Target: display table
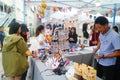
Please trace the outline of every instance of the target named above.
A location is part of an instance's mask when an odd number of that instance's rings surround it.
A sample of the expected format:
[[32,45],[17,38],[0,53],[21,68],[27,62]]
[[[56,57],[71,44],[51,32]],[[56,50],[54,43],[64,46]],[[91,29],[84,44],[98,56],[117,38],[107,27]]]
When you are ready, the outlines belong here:
[[[55,75],[52,71],[51,69],[50,71],[50,68],[46,66],[45,65],[45,64],[38,60],[31,58],[31,66],[32,64],[31,69],[32,71],[31,80],[67,80],[66,76],[64,75],[58,76],[60,75]],[[102,80],[98,78],[97,78],[96,80]]]
[[[31,75],[30,73],[31,78],[29,79],[34,80],[67,80],[66,76],[64,75],[58,76],[60,75],[56,75],[51,71],[53,70],[49,70],[50,68],[46,66],[44,66],[46,65],[39,60],[37,60],[35,59],[30,57],[30,61],[31,65],[30,71]],[[85,49],[80,51],[81,50],[73,52],[72,52],[69,54],[64,54],[63,56],[70,59],[71,60],[75,62],[88,64],[89,65],[93,65],[94,61],[93,63],[94,60],[92,50],[94,48],[90,47],[86,47]],[[102,79],[97,78],[97,80],[101,80]]]
[[83,50],[76,51],[74,52],[70,52],[70,54],[65,54],[64,56],[75,62],[80,63],[84,63],[91,66],[92,64],[93,66],[93,58],[94,60],[92,50],[85,49]]

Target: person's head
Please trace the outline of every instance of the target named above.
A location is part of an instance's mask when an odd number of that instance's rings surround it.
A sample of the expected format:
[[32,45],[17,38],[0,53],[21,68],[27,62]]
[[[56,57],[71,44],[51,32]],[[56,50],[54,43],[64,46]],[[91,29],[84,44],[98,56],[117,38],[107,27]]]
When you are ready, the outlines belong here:
[[57,25],[60,27],[61,27],[61,24]]
[[100,33],[105,34],[109,29],[109,23],[108,19],[102,16],[98,17],[95,19],[95,26],[99,32],[102,32]]
[[85,23],[84,22],[82,30],[83,32],[86,31],[87,31],[88,25],[89,24]]
[[116,26],[114,26],[113,29],[115,31],[118,33],[118,27]]
[[21,31],[21,25],[17,22],[15,22],[10,25],[9,34],[15,34],[19,35]]
[[74,27],[72,27],[70,31],[71,33],[76,34],[76,28]]
[[21,24],[21,34],[24,35],[28,35],[25,33],[29,31],[26,24]]
[[21,31],[20,35],[22,36],[25,41],[26,43],[28,39],[27,36],[27,32],[29,31],[26,25],[27,24],[21,24]]
[[0,31],[4,31],[4,27],[2,26],[0,26]]
[[45,30],[44,32],[44,27],[45,26],[41,25],[37,27],[36,30],[36,35],[37,37],[40,33],[43,34],[44,34]]

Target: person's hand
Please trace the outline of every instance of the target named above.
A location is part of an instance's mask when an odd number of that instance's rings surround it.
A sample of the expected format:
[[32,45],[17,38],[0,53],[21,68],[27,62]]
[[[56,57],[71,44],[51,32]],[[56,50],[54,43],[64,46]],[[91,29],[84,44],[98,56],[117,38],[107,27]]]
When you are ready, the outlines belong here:
[[94,44],[95,44],[99,43],[96,41],[91,42]]
[[102,56],[96,56],[93,58],[98,59],[100,59],[104,57]]
[[38,56],[34,54],[32,54],[30,55],[34,58],[38,58]]
[[79,44],[80,48],[84,48],[86,46],[83,44]]
[[63,41],[65,42],[67,39],[65,37]]
[[44,45],[45,44],[41,41],[40,40],[40,45]]
[[71,41],[74,41],[74,39],[72,38],[68,39]]

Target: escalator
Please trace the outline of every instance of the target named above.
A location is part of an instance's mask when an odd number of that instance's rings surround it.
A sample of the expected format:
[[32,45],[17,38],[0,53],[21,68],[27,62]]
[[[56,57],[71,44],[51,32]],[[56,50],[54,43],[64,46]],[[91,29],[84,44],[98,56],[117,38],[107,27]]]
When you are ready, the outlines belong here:
[[[4,26],[2,25],[7,21],[10,16],[9,14],[5,14],[7,15],[3,15],[5,16],[1,18],[0,21],[0,26]],[[2,16],[2,15],[1,14],[1,16]]]
[[5,27],[10,26],[11,23],[15,22],[15,18],[13,13],[12,12],[8,14],[0,20],[0,26],[1,26]]

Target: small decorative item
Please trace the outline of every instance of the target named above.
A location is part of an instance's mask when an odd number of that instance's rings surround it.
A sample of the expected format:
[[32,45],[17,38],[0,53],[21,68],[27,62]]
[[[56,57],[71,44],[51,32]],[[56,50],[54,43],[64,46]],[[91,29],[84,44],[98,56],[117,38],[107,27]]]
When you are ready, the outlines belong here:
[[71,50],[73,53],[75,50],[75,46],[73,46]]
[[42,5],[42,8],[46,9],[47,6],[44,0],[42,0],[41,7]]
[[80,47],[82,51],[85,47],[85,45],[84,44],[80,44]]
[[42,2],[40,6],[40,8],[38,12],[40,13],[38,13],[42,18],[44,15],[44,13],[47,6],[44,0],[42,0]]
[[75,62],[74,65],[75,72],[75,76],[73,77],[75,77],[79,80],[96,80],[96,70],[93,68],[85,64],[79,64]]

